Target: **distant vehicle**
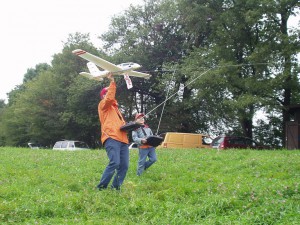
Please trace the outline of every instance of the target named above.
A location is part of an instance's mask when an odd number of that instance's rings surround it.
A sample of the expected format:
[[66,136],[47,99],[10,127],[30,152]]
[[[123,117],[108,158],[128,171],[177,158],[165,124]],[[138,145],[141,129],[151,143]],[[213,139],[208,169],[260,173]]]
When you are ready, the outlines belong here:
[[243,149],[269,149],[269,147],[265,146],[264,146],[249,138],[240,136],[230,136],[222,135],[217,137],[212,141],[211,146],[212,148],[224,150],[225,149],[230,149],[234,148]]
[[54,146],[53,149],[54,150],[68,150],[72,151],[77,150],[88,150],[90,149],[88,145],[85,142],[81,141],[68,140],[65,140],[61,141],[57,141]]
[[28,146],[32,149],[40,149],[40,146],[38,144],[32,143],[28,143]]
[[129,149],[138,149],[138,145],[136,143],[132,142],[131,144],[130,142]]

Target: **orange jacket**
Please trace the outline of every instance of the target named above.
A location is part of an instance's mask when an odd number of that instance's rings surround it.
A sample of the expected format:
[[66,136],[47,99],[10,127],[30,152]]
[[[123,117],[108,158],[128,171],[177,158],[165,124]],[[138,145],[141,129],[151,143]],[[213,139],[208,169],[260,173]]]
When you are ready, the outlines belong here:
[[121,132],[120,127],[126,123],[123,117],[118,108],[118,104],[115,98],[116,92],[116,84],[115,82],[111,82],[106,95],[104,99],[101,100],[98,106],[98,110],[99,118],[101,125],[101,142],[104,143],[106,139],[111,138],[118,141],[128,144],[129,143],[127,135],[126,131],[122,131]]

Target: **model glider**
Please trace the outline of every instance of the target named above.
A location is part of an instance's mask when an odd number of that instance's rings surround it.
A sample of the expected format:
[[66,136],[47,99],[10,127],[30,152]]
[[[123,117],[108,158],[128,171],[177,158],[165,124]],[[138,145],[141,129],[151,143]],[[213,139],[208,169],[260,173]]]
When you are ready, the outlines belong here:
[[[80,75],[82,75],[90,79],[94,79],[100,81],[105,77],[107,76],[107,74],[111,72],[115,75],[121,75],[123,74],[126,81],[126,83],[130,81],[129,76],[139,77],[143,78],[148,79],[152,76],[150,74],[134,71],[142,66],[138,64],[130,62],[117,65],[114,64],[94,55],[85,51],[80,49],[77,49],[71,52],[74,53],[74,54],[89,61],[87,64],[88,70],[89,68],[90,73],[85,72],[81,72]],[[100,71],[97,66],[105,70],[101,71]]]

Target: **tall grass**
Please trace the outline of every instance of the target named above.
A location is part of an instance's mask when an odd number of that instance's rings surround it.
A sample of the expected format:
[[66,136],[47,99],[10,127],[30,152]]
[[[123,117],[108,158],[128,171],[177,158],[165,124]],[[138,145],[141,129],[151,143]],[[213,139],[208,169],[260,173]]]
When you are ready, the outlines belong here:
[[120,192],[111,190],[99,191],[95,188],[107,163],[106,150],[78,151],[74,152],[1,147],[0,152],[0,224],[171,224],[289,224],[299,224],[300,218],[300,196],[299,192],[300,174],[300,151],[270,151],[236,150],[217,151],[210,149],[157,149],[158,161],[140,177],[135,176],[138,156],[137,150],[130,150],[130,166],[127,176]]

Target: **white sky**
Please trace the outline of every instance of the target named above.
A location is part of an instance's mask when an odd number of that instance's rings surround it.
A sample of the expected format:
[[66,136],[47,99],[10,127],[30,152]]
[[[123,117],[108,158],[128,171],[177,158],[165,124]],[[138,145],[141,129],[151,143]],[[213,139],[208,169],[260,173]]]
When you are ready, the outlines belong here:
[[143,5],[143,0],[109,0],[107,1],[99,0],[11,0],[1,4],[0,23],[1,31],[0,40],[2,52],[0,60],[1,73],[0,88],[0,99],[5,99],[7,103],[7,93],[14,89],[18,85],[22,84],[24,75],[29,68],[33,68],[40,63],[46,63],[50,64],[53,55],[62,51],[63,47],[63,42],[66,42],[69,34],[77,32],[84,33],[90,33],[91,39],[95,45],[95,47],[99,47],[100,43],[96,37],[107,31],[112,17],[127,9],[131,5]]
[[[10,0],[3,3],[1,7],[0,20],[1,33],[0,40],[2,51],[0,63],[1,61],[0,99],[5,99],[7,103],[7,96],[6,94],[22,83],[24,75],[29,68],[33,68],[40,63],[46,63],[50,64],[53,55],[62,51],[63,45],[62,43],[67,41],[68,35],[75,32],[86,33],[90,33],[91,39],[95,45],[95,47],[99,47],[100,43],[97,43],[97,36],[107,31],[112,17],[128,8],[131,4],[135,5],[139,4],[143,4],[143,0],[110,0],[106,1],[96,0],[20,0]],[[300,21],[300,16],[288,22],[295,25]]]

